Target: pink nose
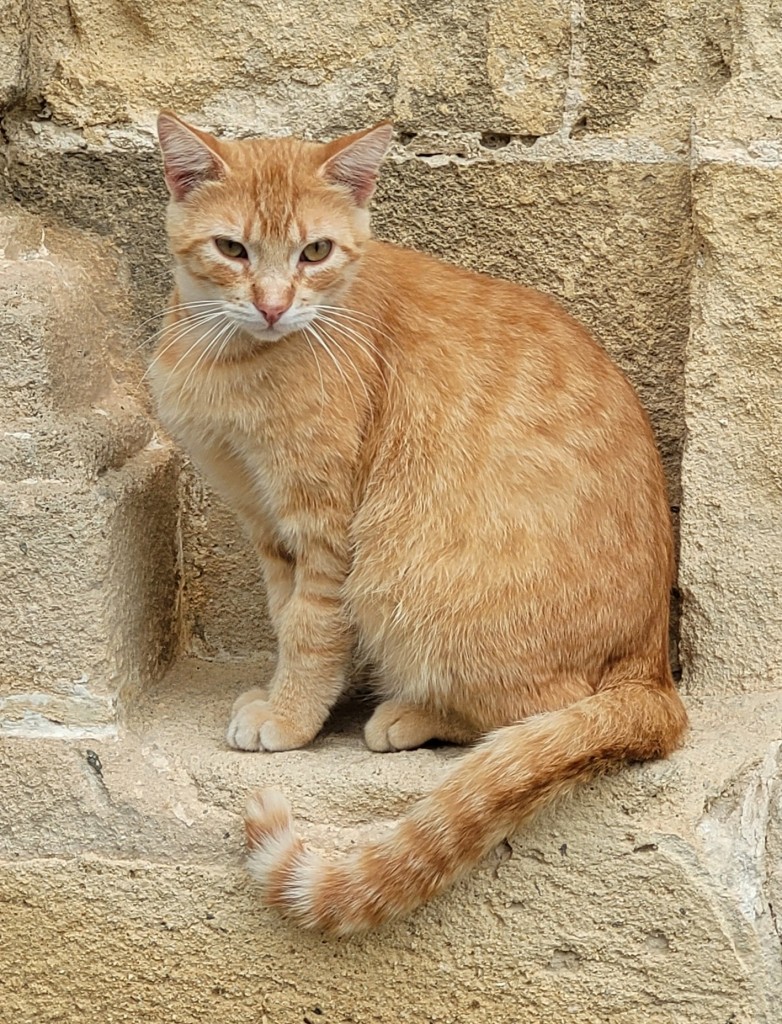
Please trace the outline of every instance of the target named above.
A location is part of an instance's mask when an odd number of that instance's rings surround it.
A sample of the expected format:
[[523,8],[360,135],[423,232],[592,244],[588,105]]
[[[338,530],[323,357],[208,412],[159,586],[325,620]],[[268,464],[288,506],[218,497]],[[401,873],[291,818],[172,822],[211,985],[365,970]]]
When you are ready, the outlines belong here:
[[255,307],[265,318],[269,326],[274,325],[290,307],[290,303],[284,304],[273,304],[262,302],[254,302]]

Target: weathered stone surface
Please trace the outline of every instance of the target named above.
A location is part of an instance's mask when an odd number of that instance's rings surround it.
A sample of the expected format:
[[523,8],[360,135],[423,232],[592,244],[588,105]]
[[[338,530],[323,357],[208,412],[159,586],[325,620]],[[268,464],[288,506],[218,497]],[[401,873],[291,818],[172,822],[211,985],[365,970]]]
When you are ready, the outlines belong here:
[[732,77],[716,101],[700,109],[692,141],[698,165],[694,181],[694,219],[700,253],[693,286],[693,329],[687,355],[687,444],[684,462],[681,581],[685,599],[682,633],[686,688],[693,692],[778,689],[782,683],[782,477],[779,470],[782,445],[782,306],[778,297],[782,263],[776,243],[782,223],[782,93],[777,71],[782,54],[782,11],[760,0],[737,0],[732,21]]
[[[166,195],[160,160],[150,137],[115,140],[115,145],[90,145],[86,138],[48,123],[8,121],[7,129],[13,141],[8,153],[8,177],[13,195],[24,208],[39,212],[46,222],[65,223],[96,236],[109,237],[125,258],[138,324],[162,310],[164,297],[170,286],[171,263],[165,238],[164,217]],[[134,340],[139,345],[146,335],[141,330]],[[154,332],[157,323],[151,322],[148,333]]]
[[119,695],[152,678],[167,661],[175,644],[175,549],[177,460],[155,436],[145,403],[138,395],[139,360],[128,347],[127,278],[115,252],[105,243],[78,231],[54,227],[15,208],[0,211],[0,474],[0,579],[0,626],[3,635],[0,731],[57,733],[71,729],[99,733],[116,728]]
[[493,130],[538,135],[554,132],[561,126],[570,40],[569,5],[561,0],[545,0],[541,3],[471,0],[458,4],[439,1],[429,5],[409,5],[411,16],[399,46],[400,66],[393,111],[402,128],[455,129],[460,132]]
[[782,304],[779,299],[782,259],[777,248],[759,241],[759,231],[767,238],[782,233],[782,170],[704,164],[696,174],[695,210],[701,250],[694,295],[696,314],[687,358],[687,444],[684,465],[684,494],[680,580],[685,599],[682,632],[687,687],[693,691],[708,693],[779,688],[782,677],[782,474],[779,454],[782,447]]
[[0,667],[0,732],[58,735],[69,730],[101,733],[117,727],[119,695],[128,700],[132,691],[156,676],[169,659],[176,641],[176,465],[167,449],[153,445],[91,484],[37,480],[0,484],[0,576],[4,582],[0,597],[3,646]]
[[731,25],[723,6],[708,0],[624,0],[608,4],[600,0],[583,0],[583,19],[577,39],[579,58],[575,87],[578,104],[578,119],[573,132],[650,141],[670,151],[685,153],[688,147],[694,110],[715,96],[730,78],[733,40]]
[[[260,907],[256,892],[240,870],[241,829],[238,813],[246,791],[260,784],[282,786],[295,803],[306,839],[323,850],[342,849],[385,828],[445,773],[457,752],[449,748],[379,756],[364,749],[352,713],[339,715],[312,750],[267,756],[226,751],[221,738],[230,701],[256,674],[189,661],[140,702],[120,743],[39,744],[7,739],[0,748],[0,816],[4,863],[0,876],[5,939],[15,968],[7,973],[3,1009],[17,1024],[82,1021],[87,1003],[100,991],[102,1021],[269,1023],[296,1024],[302,1020],[506,1022],[510,1024],[595,1024],[708,1024],[733,1018],[734,1024],[773,1024],[780,990],[779,944],[768,905],[768,863],[757,841],[778,818],[780,699],[770,695],[693,705],[694,730],[686,749],[668,762],[639,767],[585,788],[566,804],[545,813],[463,882],[410,919],[375,935],[349,941],[330,941],[289,929]],[[749,901],[744,880],[751,873],[755,888]],[[738,856],[746,872],[730,874]]]
[[30,4],[24,0],[0,0],[0,113],[24,94],[27,87],[27,69],[30,28]]
[[35,41],[32,57],[35,85],[55,121],[77,127],[133,121],[149,122],[155,109],[170,105],[185,113],[197,112],[226,128],[274,132],[287,129],[332,131],[394,114],[410,126],[516,130],[533,135],[555,130],[560,124],[569,52],[569,6],[564,0],[489,2],[417,4],[396,0],[374,0],[370,3],[320,5],[315,16],[312,5],[299,0],[282,5],[266,0],[244,5],[238,33],[236,4],[195,2],[177,11],[150,0],[104,4],[45,0],[34,7]]
[[[116,353],[118,332],[125,318],[116,283],[119,266],[106,247],[82,234],[49,228],[42,220],[11,207],[0,211],[0,337],[0,414],[5,418],[31,417],[50,410],[59,414],[84,408],[110,387],[112,355]],[[94,302],[95,291],[105,296],[104,302]]]
[[265,594],[259,560],[232,513],[204,484],[191,468],[183,476],[181,526],[183,568],[182,591],[182,641],[190,653],[207,658],[252,658],[274,649],[275,641],[266,612]]
[[730,30],[730,78],[714,101],[700,105],[694,127],[693,139],[696,156],[703,160],[731,161],[741,164],[782,162],[782,84],[778,73],[782,59],[782,7],[766,0],[735,0],[731,5]]

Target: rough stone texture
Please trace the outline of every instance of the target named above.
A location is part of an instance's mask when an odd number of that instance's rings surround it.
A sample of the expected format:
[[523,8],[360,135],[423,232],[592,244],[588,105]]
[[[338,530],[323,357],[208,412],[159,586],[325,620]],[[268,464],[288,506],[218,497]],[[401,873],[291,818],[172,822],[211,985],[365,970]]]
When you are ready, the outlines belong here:
[[394,114],[401,127],[478,131],[490,129],[536,135],[552,132],[559,126],[564,100],[570,37],[568,4],[560,0],[546,0],[533,4],[525,0],[467,0],[459,5],[439,0],[433,4],[406,4],[410,13],[399,48],[401,58],[393,106]]
[[687,153],[694,107],[719,91],[730,78],[733,46],[728,6],[708,0],[627,0],[621,3],[606,3],[602,0],[583,0],[580,44],[581,66],[577,132],[650,141],[674,152]]
[[30,4],[24,0],[0,0],[0,111],[15,102],[24,92],[27,86],[27,75],[30,38]]
[[782,89],[777,72],[782,56],[782,12],[776,5],[748,0],[735,6],[734,75],[717,102],[700,110],[694,141],[698,164],[694,179],[693,209],[699,254],[694,281],[692,331],[687,354],[686,387],[687,446],[683,466],[684,495],[680,581],[686,598],[682,634],[686,689],[702,693],[779,689],[782,670],[782,479],[780,453],[782,449],[782,306],[779,289],[782,262],[776,240],[782,228]]
[[782,421],[779,404],[782,391],[782,303],[777,292],[782,275],[782,255],[773,246],[759,265],[756,240],[759,224],[771,237],[782,232],[782,171],[706,163],[696,176],[696,211],[701,243],[701,257],[695,293],[696,317],[687,360],[688,443],[684,469],[685,498],[682,535],[682,582],[686,589],[683,637],[688,688],[702,693],[779,688],[782,662]]
[[0,594],[0,620],[3,632],[0,728],[12,732],[100,731],[117,727],[117,695],[156,676],[174,646],[176,488],[177,464],[169,449],[155,438],[153,424],[129,379],[138,377],[138,358],[127,352],[123,330],[127,325],[127,275],[108,245],[83,233],[49,226],[17,209],[0,212],[0,426],[0,574],[5,583]]
[[407,125],[475,130],[498,129],[539,135],[557,128],[564,98],[570,39],[570,14],[567,0],[501,0],[464,0],[459,4],[379,0],[358,4],[313,4],[298,0],[280,5],[272,0],[257,0],[244,6],[238,33],[236,5],[226,0],[174,9],[151,0],[99,4],[59,0],[44,0],[34,5],[33,87],[56,122],[82,127],[149,120],[160,106],[175,106],[184,113],[197,111],[227,128],[276,132],[290,129],[338,131],[346,124],[394,115]]
[[181,529],[183,565],[182,595],[182,637],[186,649],[201,658],[255,658],[261,652],[273,650],[274,640],[266,610],[260,563],[232,514],[191,470],[183,478]]
[[[99,992],[101,1021],[298,1024],[302,1021],[456,1021],[506,1024],[638,1024],[775,1024],[782,979],[770,902],[769,873],[775,867],[758,842],[768,818],[780,827],[779,744],[773,724],[782,712],[778,695],[693,703],[694,731],[688,747],[669,762],[640,767],[586,788],[563,806],[545,813],[462,883],[413,917],[367,938],[336,942],[292,931],[259,906],[257,894],[239,868],[240,822],[236,812],[248,788],[260,784],[282,785],[296,805],[307,841],[329,852],[378,833],[443,776],[457,752],[449,748],[379,756],[364,749],[353,713],[340,713],[313,749],[282,756],[249,756],[224,749],[221,732],[232,696],[257,678],[255,672],[186,662],[136,708],[122,743],[46,744],[7,740],[0,747],[0,833],[4,860],[0,875],[4,931],[12,969],[6,971],[4,1013],[17,1024],[82,1020]],[[726,714],[736,731],[723,733]]]

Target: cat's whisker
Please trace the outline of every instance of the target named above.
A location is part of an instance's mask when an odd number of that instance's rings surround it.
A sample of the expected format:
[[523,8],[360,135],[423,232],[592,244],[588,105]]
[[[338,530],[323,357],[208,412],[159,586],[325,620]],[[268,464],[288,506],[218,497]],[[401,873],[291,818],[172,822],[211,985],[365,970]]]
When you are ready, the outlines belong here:
[[325,390],[323,377],[316,350],[308,334],[309,327],[305,327],[303,330],[303,336],[313,356],[318,374],[320,386],[321,398],[321,413],[325,405]]
[[394,344],[393,336],[383,329],[380,325],[373,322],[368,322],[362,319],[348,310],[329,307],[317,306],[318,312],[323,313],[332,318],[339,318],[340,322],[345,321],[371,333],[376,336]]
[[394,368],[374,342],[369,338],[359,332],[356,328],[349,324],[344,324],[331,316],[326,314],[321,314],[320,319],[324,322],[328,323],[332,326],[338,327],[342,331],[350,335],[364,346],[366,350],[371,352],[389,368],[393,372]]
[[[319,322],[327,325],[340,333],[346,343],[355,344],[371,359],[376,356],[388,369],[391,374],[395,373],[394,367],[389,363],[378,349],[367,339],[352,329],[325,317],[319,317]],[[388,383],[381,371],[380,377],[384,386],[388,389]]]
[[[186,358],[203,342],[204,342],[215,329],[220,333],[224,324],[219,322],[210,326],[205,335],[199,335],[195,340],[185,351],[179,358],[170,372],[171,379],[174,379],[177,369]],[[211,342],[210,340],[206,346],[207,350]]]
[[232,329],[222,343],[215,358],[214,362],[219,362],[227,346],[240,330],[240,325],[235,323]]
[[179,390],[175,412],[178,415],[180,403],[183,395],[187,390],[189,382],[211,350],[221,341],[227,332],[229,337],[235,330],[235,325],[230,321],[218,327],[218,334],[206,344],[204,348],[187,374]]
[[[146,370],[142,376],[141,382],[147,377],[156,364],[167,351],[180,341],[197,326],[205,327],[212,320],[224,315],[218,312],[216,313],[202,314],[197,318],[191,318],[187,321],[180,321],[176,324],[171,326],[172,331],[175,327],[181,328],[173,339],[167,341],[165,345],[159,350],[151,361]],[[179,366],[180,359],[175,366]],[[162,337],[158,340],[162,341]]]
[[[193,302],[183,303],[168,307],[154,314],[142,321],[132,333],[129,340],[133,341],[138,334],[143,330],[145,326],[153,321],[167,316],[172,313],[184,310],[203,307],[221,306],[223,304],[218,300],[198,300]],[[158,332],[156,330],[153,334],[146,338],[135,348],[135,351],[150,344]]]
[[[342,326],[350,328],[391,368],[391,365],[374,342],[364,334],[359,334],[359,328],[392,342],[393,340],[389,334],[372,325],[365,323],[350,315],[343,310],[333,311],[328,307],[317,306],[318,316],[333,323],[338,323]],[[343,324],[343,320],[347,321],[347,324]],[[322,312],[325,308],[326,312]]]
[[220,311],[213,311],[211,312],[202,312],[166,325],[152,335],[152,339],[156,337],[156,344],[159,345],[167,340],[167,335],[173,333],[178,337],[181,337],[189,331],[199,325],[207,323],[211,320],[223,315]]
[[353,370],[366,398],[367,405],[371,406],[371,400],[368,392],[361,372],[350,355],[342,346],[326,329],[322,323],[318,325],[328,341],[335,345],[339,351]]
[[186,317],[173,321],[169,324],[165,324],[152,333],[144,343],[145,345],[156,339],[158,342],[162,341],[167,332],[175,330],[178,328],[196,324],[206,318],[218,315],[223,315],[221,309],[215,310],[203,310]]
[[310,324],[309,328],[317,341],[333,362],[345,385],[354,408],[354,411],[358,417],[358,410],[355,401],[350,383],[339,361],[329,347],[327,343],[320,334],[320,331]]
[[344,306],[335,306],[319,303],[317,308],[331,312],[349,315],[357,319],[361,319],[368,322],[374,322],[382,326],[384,321],[380,318],[368,313]]

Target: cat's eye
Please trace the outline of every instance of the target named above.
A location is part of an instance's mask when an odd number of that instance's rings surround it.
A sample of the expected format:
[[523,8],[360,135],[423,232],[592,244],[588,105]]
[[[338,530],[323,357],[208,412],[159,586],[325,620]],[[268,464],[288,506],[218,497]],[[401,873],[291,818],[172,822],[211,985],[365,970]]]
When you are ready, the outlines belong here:
[[240,243],[234,240],[223,237],[218,237],[214,239],[217,248],[224,256],[234,259],[248,259],[247,249]]
[[310,243],[303,249],[300,255],[300,261],[314,263],[323,261],[330,253],[333,246],[331,241],[325,239],[321,239]]

